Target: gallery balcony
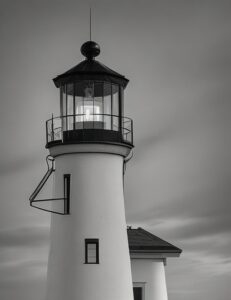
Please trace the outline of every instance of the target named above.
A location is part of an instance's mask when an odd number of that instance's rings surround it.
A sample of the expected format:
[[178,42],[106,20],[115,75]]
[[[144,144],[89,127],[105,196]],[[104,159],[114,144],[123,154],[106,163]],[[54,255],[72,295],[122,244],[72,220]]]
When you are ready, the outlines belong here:
[[133,123],[132,119],[126,117],[122,117],[114,115],[104,114],[76,114],[74,115],[68,115],[52,118],[46,121],[46,148],[48,148],[61,144],[95,143],[125,144],[128,146],[133,147]]

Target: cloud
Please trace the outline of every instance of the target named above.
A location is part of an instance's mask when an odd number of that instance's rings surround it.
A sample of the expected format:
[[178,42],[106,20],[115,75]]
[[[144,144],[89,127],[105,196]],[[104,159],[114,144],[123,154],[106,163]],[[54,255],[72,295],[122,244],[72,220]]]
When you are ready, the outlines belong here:
[[39,162],[41,165],[41,155],[38,153],[28,153],[27,155],[17,156],[10,159],[8,158],[10,157],[2,157],[0,163],[0,176],[2,175],[6,176],[9,173],[21,171],[29,166],[38,164]]
[[42,226],[38,227],[30,227],[18,228],[3,230],[0,231],[0,248],[7,247],[41,247],[48,244],[49,240],[49,227]]
[[25,227],[2,230],[0,232],[0,281],[1,299],[7,300],[10,299],[33,299],[40,300],[44,298],[45,294],[48,253],[49,235],[49,228],[45,226],[36,226],[32,227]]

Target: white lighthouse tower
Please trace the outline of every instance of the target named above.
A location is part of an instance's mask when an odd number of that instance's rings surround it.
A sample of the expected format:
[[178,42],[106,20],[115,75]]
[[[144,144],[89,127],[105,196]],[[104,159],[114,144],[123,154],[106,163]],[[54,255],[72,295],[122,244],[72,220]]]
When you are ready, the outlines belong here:
[[[43,201],[52,201],[52,207],[49,211],[53,212],[51,219],[51,241],[48,267],[47,290],[47,300],[104,300],[133,300],[133,294],[130,260],[125,216],[123,186],[123,180],[124,164],[133,146],[132,120],[124,116],[123,102],[124,102],[123,94],[128,81],[125,77],[112,70],[94,59],[100,52],[100,46],[91,40],[82,45],[81,53],[87,58],[72,69],[58,76],[54,80],[56,87],[60,89],[60,116],[48,120],[46,124],[47,145],[50,154],[48,158],[52,160],[52,165],[38,187],[32,195],[30,199],[32,206],[46,203]],[[36,197],[48,178],[52,173],[54,177],[53,192],[53,199],[36,200]]]

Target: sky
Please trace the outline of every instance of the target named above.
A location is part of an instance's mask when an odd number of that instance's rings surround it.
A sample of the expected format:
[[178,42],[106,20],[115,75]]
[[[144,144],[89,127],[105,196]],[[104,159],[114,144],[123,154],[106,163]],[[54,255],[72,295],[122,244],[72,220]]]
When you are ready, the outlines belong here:
[[[52,114],[59,115],[59,93],[51,80],[84,59],[79,50],[82,44],[89,39],[89,5],[92,5],[92,38],[102,47],[98,60],[130,79],[125,95],[125,115],[134,119],[134,155],[127,167],[125,182],[125,202],[128,225],[140,226],[184,250],[180,258],[169,258],[166,270],[169,300],[229,300],[231,293],[231,206],[230,202],[231,188],[231,146],[230,139],[231,117],[231,1],[186,0],[138,1],[119,0],[115,1],[33,0],[0,0],[0,55],[1,59],[0,78],[0,154],[0,300],[45,300],[46,274],[49,244],[49,214],[29,207],[28,198],[46,170],[45,158],[48,153],[45,147],[45,122]],[[51,193],[49,183],[46,192]]]

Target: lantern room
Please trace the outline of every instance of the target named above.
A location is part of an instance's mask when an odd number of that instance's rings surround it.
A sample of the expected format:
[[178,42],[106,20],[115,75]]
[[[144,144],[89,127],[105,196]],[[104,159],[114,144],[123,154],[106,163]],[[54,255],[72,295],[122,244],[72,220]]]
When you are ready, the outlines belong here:
[[81,52],[86,59],[70,70],[56,77],[54,80],[56,87],[60,89],[60,116],[51,119],[46,122],[47,136],[47,149],[58,144],[66,144],[90,142],[120,143],[133,147],[133,139],[132,120],[124,116],[124,93],[128,80],[122,75],[110,69],[101,63],[95,60],[95,57],[99,55],[100,51],[99,45],[91,40],[82,45]]

